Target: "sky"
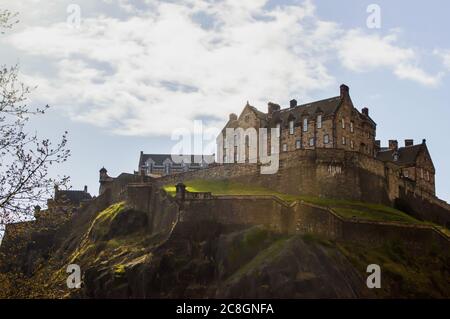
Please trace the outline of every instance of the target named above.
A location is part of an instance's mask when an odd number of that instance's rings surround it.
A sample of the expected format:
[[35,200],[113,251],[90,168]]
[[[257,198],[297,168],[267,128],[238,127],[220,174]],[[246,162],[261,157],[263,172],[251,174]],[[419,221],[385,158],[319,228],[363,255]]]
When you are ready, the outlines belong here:
[[72,156],[67,163],[52,170],[52,174],[70,175],[73,189],[82,189],[85,184],[93,195],[98,194],[98,171],[103,165],[111,176],[136,170],[140,151],[148,153],[170,153],[175,142],[171,137],[178,128],[192,129],[195,120],[201,120],[206,127],[223,127],[230,112],[239,113],[247,102],[265,112],[269,101],[286,106],[293,97],[301,104],[338,95],[340,83],[348,84],[354,105],[358,108],[369,107],[371,117],[377,122],[377,138],[386,146],[389,139],[398,139],[401,146],[404,139],[412,138],[419,144],[425,137],[436,168],[436,186],[438,197],[450,201],[450,151],[448,139],[450,135],[450,40],[447,33],[450,28],[450,2],[444,0],[416,1],[386,1],[342,0],[338,1],[210,0],[133,1],[129,0],[32,0],[12,1],[0,0],[0,7],[19,12],[20,23],[0,37],[0,63],[8,65],[19,63],[22,81],[35,88],[28,102],[37,106],[49,104],[50,108],[46,115],[33,120],[31,128],[41,135],[57,140],[67,129]]

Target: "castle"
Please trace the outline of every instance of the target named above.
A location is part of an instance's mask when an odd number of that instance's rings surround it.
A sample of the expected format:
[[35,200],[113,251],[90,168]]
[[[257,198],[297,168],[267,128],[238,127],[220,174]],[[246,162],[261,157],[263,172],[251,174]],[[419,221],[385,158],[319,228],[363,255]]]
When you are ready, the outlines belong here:
[[[375,139],[376,135],[376,122],[370,117],[368,108],[362,108],[361,112],[354,107],[349,92],[349,87],[343,84],[340,88],[340,95],[326,99],[301,105],[297,105],[296,99],[291,100],[289,108],[281,109],[280,105],[269,102],[267,113],[261,112],[247,102],[239,117],[235,113],[230,114],[229,119],[222,131],[223,137],[227,138],[227,129],[244,129],[231,131],[235,135],[229,139],[233,141],[231,147],[226,143],[218,143],[218,153],[219,159],[226,163],[231,161],[238,162],[240,140],[248,137],[247,129],[252,128],[256,129],[265,128],[269,129],[267,139],[269,153],[274,150],[271,140],[270,128],[277,128],[280,155],[298,150],[333,149],[359,153],[383,162],[392,164],[400,178],[410,181],[414,189],[435,196],[435,169],[425,141],[417,145],[410,139],[405,140],[405,147],[399,147],[397,140],[389,140],[389,146],[385,148],[381,147],[380,141]],[[248,163],[251,159],[248,142],[246,141],[245,158]]]
[[[158,232],[164,229],[173,229],[179,223],[191,223],[209,221],[227,225],[263,225],[281,233],[310,233],[319,234],[332,238],[379,243],[389,240],[401,240],[411,243],[412,247],[436,241],[447,247],[450,238],[438,226],[450,228],[450,205],[435,195],[435,169],[425,141],[415,145],[412,140],[406,140],[404,147],[399,147],[396,140],[389,141],[389,147],[383,148],[376,139],[376,124],[365,107],[360,113],[353,105],[347,86],[341,85],[339,96],[299,106],[294,99],[285,110],[273,103],[269,103],[268,112],[263,113],[247,103],[240,115],[231,114],[222,132],[244,134],[239,136],[227,136],[234,144],[218,143],[217,162],[207,165],[190,165],[168,162],[172,155],[140,153],[138,168],[134,173],[123,173],[116,177],[109,176],[105,167],[100,170],[99,180],[100,184],[99,196],[91,200],[90,210],[99,212],[115,202],[126,201],[131,208],[148,214],[149,225],[151,232]],[[415,224],[389,221],[383,222],[345,216],[326,204],[329,199],[340,205],[339,201],[354,203],[370,203],[361,210],[382,206],[395,207],[420,221],[430,222],[435,224]],[[276,139],[267,136],[268,150],[279,149],[279,169],[273,174],[262,174],[260,168],[265,164],[248,156],[250,152],[248,143],[242,143],[249,128],[273,128],[279,128],[273,132],[279,139],[279,148],[269,144]],[[191,192],[186,187],[191,181],[203,180],[263,187],[271,191],[266,195],[236,193],[225,195],[206,190],[202,192]],[[229,157],[244,145],[246,157],[229,161]],[[297,199],[290,203],[275,194],[292,195]],[[321,204],[315,204],[302,199],[309,197],[325,201]],[[177,190],[174,197],[167,191],[167,187],[173,187]]]

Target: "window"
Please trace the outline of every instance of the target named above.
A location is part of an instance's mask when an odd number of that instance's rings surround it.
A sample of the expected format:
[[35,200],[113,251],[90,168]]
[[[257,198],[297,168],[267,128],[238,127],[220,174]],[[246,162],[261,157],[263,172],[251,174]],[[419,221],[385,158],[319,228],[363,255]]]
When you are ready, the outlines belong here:
[[305,118],[303,120],[303,132],[307,132],[308,130],[308,120],[309,119]]
[[344,135],[342,138],[342,145],[345,145],[346,143],[346,139]]
[[287,145],[285,142],[282,147],[283,151],[286,152],[287,150]]
[[341,121],[342,127],[342,129],[345,129],[345,120],[343,117]]
[[422,167],[421,169],[421,177],[423,180],[424,176],[424,171]]
[[352,148],[353,150],[354,146],[354,143],[352,139],[350,142],[351,149]]
[[354,130],[354,124],[352,120],[350,123],[350,132],[352,132],[353,134]]
[[247,122],[248,124],[249,120],[249,115],[246,115],[244,119],[246,123]]
[[425,176],[427,181],[430,181],[430,176],[428,171],[426,171]]
[[325,135],[324,136],[324,144],[328,144],[329,142],[329,135],[327,134]]
[[276,137],[279,138],[281,133],[281,127],[280,123],[277,123],[276,126],[277,132]]
[[236,133],[234,136],[234,146],[237,146],[238,144],[238,136]]
[[309,146],[314,146],[314,138],[310,138],[309,141]]
[[318,115],[317,118],[317,128],[320,128],[318,129],[322,128],[322,115]]
[[164,165],[165,169],[165,174],[169,174],[170,172],[170,163],[167,163]]
[[294,120],[290,120],[289,123],[289,132],[291,135],[294,134]]
[[301,140],[296,140],[296,149],[300,149],[301,147]]
[[406,168],[404,171],[404,176],[408,178],[409,176],[409,172]]

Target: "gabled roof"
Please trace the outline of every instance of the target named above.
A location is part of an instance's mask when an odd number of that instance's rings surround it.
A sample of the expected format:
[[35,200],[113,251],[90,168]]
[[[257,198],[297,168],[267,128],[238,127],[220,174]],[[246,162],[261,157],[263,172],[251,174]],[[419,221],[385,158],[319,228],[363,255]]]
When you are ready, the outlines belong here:
[[415,165],[416,161],[419,154],[424,147],[426,148],[425,144],[416,144],[418,145],[407,146],[398,148],[397,152],[398,158],[395,162],[394,159],[394,155],[395,151],[391,149],[381,150],[377,155],[377,159],[381,160],[385,162],[391,162],[395,163],[399,165]]
[[[147,154],[141,153],[139,163],[139,167],[142,167],[147,160],[151,159],[155,165],[157,165],[162,166],[166,160],[172,162],[173,162],[172,157],[173,154]],[[200,163],[198,163],[194,162],[194,156],[202,156],[200,155],[184,155],[182,156],[186,156],[190,158],[190,163],[186,163],[191,167],[200,166]],[[214,161],[214,155],[203,155],[203,160],[205,160],[209,163],[215,162]],[[181,163],[177,163],[174,165],[181,165]]]
[[71,203],[78,205],[81,201],[86,200],[92,199],[91,195],[87,192],[80,190],[58,190],[57,193],[58,200],[68,201]]

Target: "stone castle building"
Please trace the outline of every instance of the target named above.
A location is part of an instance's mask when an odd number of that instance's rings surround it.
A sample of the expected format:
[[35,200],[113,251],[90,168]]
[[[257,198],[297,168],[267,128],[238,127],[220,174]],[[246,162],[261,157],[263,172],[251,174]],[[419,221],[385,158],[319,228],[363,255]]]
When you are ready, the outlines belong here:
[[[282,108],[277,104],[269,102],[267,113],[262,112],[247,103],[240,115],[230,114],[229,119],[222,132],[223,140],[226,140],[227,128],[241,128],[245,131],[249,128],[267,128],[267,149],[269,154],[274,151],[270,131],[271,127],[278,129],[280,155],[298,150],[333,149],[355,152],[369,156],[384,162],[392,163],[400,169],[402,178],[410,181],[418,188],[432,195],[435,195],[435,169],[424,139],[420,144],[414,145],[413,140],[405,140],[405,147],[399,147],[397,140],[389,140],[389,147],[383,148],[379,140],[376,140],[376,122],[370,117],[368,108],[364,108],[360,111],[354,107],[349,92],[349,87],[343,84],[340,88],[340,95],[326,99],[301,105],[298,105],[296,100],[291,100],[289,108]],[[247,162],[251,160],[250,156],[247,134],[234,130],[235,137],[227,137],[234,142],[228,143],[218,141],[218,158],[224,163],[237,162],[240,153],[238,149],[241,138],[246,138],[245,145],[245,158]],[[230,161],[231,156],[235,157]]]
[[91,201],[92,197],[88,191],[87,186],[84,186],[84,190],[62,190],[55,184],[54,191],[54,195],[52,199],[47,200],[47,205],[49,209],[59,209],[65,211],[71,211],[77,208],[84,202]]
[[209,165],[214,163],[214,155],[179,155],[184,158],[178,161],[178,159],[174,160],[175,156],[172,154],[145,154],[141,151],[139,159],[138,170],[138,174],[156,177],[197,170],[207,168]]

